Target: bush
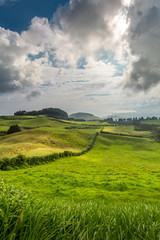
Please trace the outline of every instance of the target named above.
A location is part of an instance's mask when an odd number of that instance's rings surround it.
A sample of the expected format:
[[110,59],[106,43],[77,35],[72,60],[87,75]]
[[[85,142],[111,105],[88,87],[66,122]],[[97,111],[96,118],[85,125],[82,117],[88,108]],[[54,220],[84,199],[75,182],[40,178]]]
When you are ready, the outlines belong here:
[[8,171],[12,170],[14,169],[10,166],[5,166],[3,170]]
[[8,129],[7,134],[13,134],[11,133],[21,132],[21,128],[17,125],[12,125],[11,127],[10,125],[9,131]]
[[42,156],[41,157],[35,156],[31,157],[27,157],[23,155],[19,155],[13,158],[6,158],[0,159],[0,169],[3,170],[12,170],[14,167],[14,169],[25,168],[29,166],[27,165],[34,165],[45,164],[55,160],[63,157],[74,156],[79,156],[86,153],[90,150],[91,150],[98,134],[99,133],[96,133],[88,144],[85,149],[84,149],[80,152],[76,153],[69,151],[65,151],[61,153],[54,153],[50,155]]

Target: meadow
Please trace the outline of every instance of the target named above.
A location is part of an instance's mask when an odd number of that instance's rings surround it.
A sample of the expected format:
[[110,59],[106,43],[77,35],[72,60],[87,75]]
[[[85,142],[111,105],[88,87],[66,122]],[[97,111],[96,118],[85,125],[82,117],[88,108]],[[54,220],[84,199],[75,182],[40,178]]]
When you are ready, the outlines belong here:
[[136,131],[134,126],[132,125],[117,125],[115,126],[106,126],[103,128],[103,132],[109,133],[126,135],[130,136],[145,137],[151,137],[152,135],[153,134],[149,131]]
[[[106,123],[94,122],[94,124],[89,122],[82,123],[78,122],[59,121],[41,116],[27,119],[23,117],[7,119],[0,119],[0,131],[4,133],[0,138],[1,157],[11,157],[21,153],[29,156],[45,154],[45,149],[49,149],[53,152],[68,150],[75,152],[79,152],[83,150],[97,131],[99,133],[93,145],[91,150],[79,156],[71,156],[60,158],[46,164],[41,164],[37,166],[19,166],[18,170],[4,171],[0,171],[0,177],[1,181],[0,186],[1,191],[0,206],[0,239],[24,239],[28,240],[75,239],[102,239],[116,239],[144,239],[149,240],[153,239],[160,240],[160,234],[160,144],[154,138],[152,132],[148,131],[136,131],[133,125],[129,126],[110,126]],[[9,135],[5,135],[6,128],[13,124],[17,124],[21,126],[22,132]],[[28,151],[25,147],[27,143],[31,143],[32,147]],[[17,145],[22,148],[17,152],[13,152]],[[42,144],[42,152],[39,150],[39,144]],[[55,141],[52,145],[50,141]],[[6,148],[6,152],[2,149]]]
[[[0,132],[3,133],[0,137],[0,158],[7,157],[14,157],[19,154],[23,154],[27,156],[41,156],[57,152],[62,152],[66,150],[77,152],[83,149],[87,144],[89,140],[96,131],[96,129],[88,128],[81,124],[76,125],[72,123],[66,122],[48,118],[42,117],[12,117],[0,118]],[[22,128],[22,132],[11,135],[4,134],[3,132],[8,130],[9,126],[17,124]],[[69,131],[69,129],[72,125],[72,131]]]

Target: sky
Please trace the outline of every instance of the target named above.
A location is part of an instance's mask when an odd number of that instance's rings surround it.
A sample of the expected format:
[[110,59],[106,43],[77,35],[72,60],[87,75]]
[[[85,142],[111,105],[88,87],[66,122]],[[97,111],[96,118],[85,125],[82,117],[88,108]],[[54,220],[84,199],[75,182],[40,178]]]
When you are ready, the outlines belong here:
[[112,115],[124,114],[128,116],[160,116],[160,69],[159,65],[160,61],[160,0],[72,0],[68,1],[64,0],[0,0],[0,115],[7,115],[19,110],[36,110],[48,107],[58,107],[68,112],[69,114],[77,112],[87,112],[92,113],[101,117],[106,117]]

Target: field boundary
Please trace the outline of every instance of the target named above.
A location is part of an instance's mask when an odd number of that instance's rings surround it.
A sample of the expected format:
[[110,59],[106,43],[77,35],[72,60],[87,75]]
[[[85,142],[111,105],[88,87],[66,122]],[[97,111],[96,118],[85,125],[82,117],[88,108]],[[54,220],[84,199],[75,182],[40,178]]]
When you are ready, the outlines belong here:
[[27,157],[24,155],[19,155],[13,158],[6,158],[0,159],[0,170],[4,171],[8,171],[13,169],[26,168],[27,166],[31,166],[45,164],[56,160],[60,158],[72,156],[80,156],[86,153],[91,150],[94,144],[99,133],[97,131],[84,149],[79,152],[76,153],[71,151],[65,151],[61,153],[54,153],[49,155],[43,156],[39,156]]
[[120,136],[132,137],[137,138],[152,138],[150,137],[145,136],[141,136],[139,135],[140,136],[134,135],[125,134],[119,133],[115,133],[103,131],[100,132],[100,133],[113,135]]

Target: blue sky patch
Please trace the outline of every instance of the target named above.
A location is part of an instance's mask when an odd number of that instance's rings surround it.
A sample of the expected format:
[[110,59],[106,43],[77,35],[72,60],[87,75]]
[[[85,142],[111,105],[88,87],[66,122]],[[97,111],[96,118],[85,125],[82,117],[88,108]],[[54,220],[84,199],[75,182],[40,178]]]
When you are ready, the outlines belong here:
[[57,9],[60,5],[64,5],[69,1],[63,0],[20,0],[16,1],[5,1],[6,3],[0,6],[0,26],[6,29],[9,29],[13,31],[20,32],[28,29],[28,25],[29,26],[31,21],[35,16],[40,17],[46,17],[50,20],[52,18],[53,14]]
[[80,69],[85,69],[85,67],[87,64],[87,62],[85,58],[80,58],[77,62],[77,68]]

